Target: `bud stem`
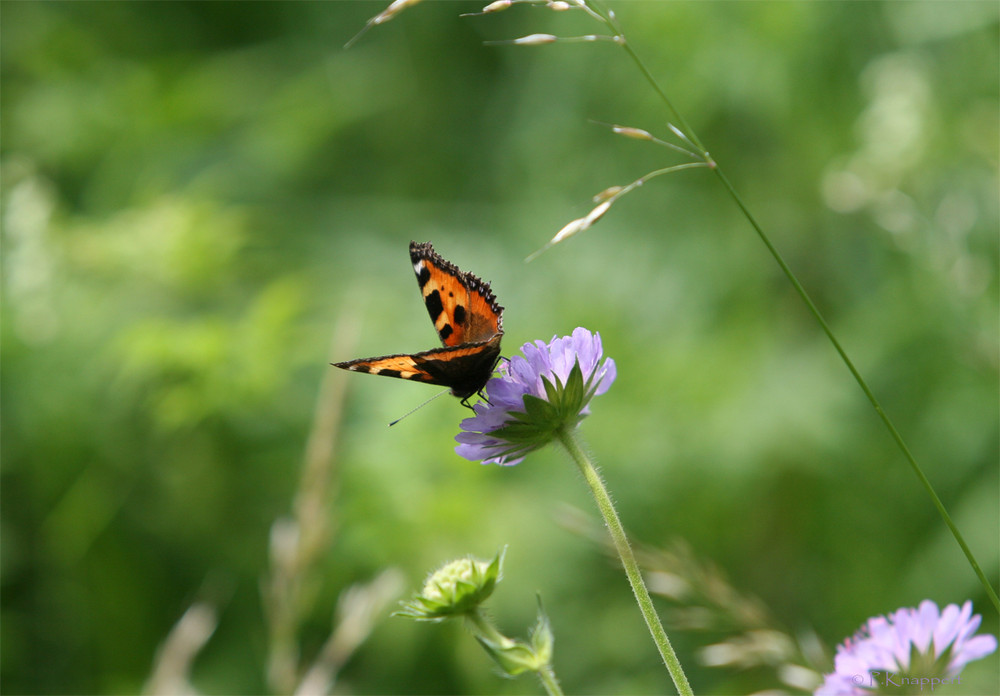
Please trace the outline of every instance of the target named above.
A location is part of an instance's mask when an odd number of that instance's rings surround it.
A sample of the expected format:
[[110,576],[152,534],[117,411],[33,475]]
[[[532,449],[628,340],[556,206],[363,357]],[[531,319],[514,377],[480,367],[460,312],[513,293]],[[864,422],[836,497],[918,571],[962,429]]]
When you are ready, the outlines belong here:
[[577,465],[591,489],[627,575],[642,614],[663,660],[678,691],[683,696],[693,696],[693,692],[656,612],[624,530],[603,480],[581,444],[576,429],[563,426],[556,430],[556,436]]
[[537,674],[544,688],[549,696],[563,696],[563,692],[553,671],[551,666],[547,665],[539,670]]
[[483,613],[478,606],[474,611],[466,614],[467,626],[472,633],[496,645],[506,647],[513,644],[513,641],[500,633],[497,629]]

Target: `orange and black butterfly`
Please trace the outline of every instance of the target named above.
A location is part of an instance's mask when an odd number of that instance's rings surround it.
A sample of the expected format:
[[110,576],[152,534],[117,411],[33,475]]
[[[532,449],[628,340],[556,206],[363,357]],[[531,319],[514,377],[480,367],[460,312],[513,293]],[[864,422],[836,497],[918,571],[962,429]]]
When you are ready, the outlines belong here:
[[482,390],[491,376],[499,360],[503,309],[496,301],[489,284],[471,273],[463,272],[436,253],[430,243],[411,242],[409,249],[412,263],[425,304],[444,347],[413,354],[399,354],[367,358],[332,364],[343,369],[399,378],[447,387],[468,407],[468,399]]

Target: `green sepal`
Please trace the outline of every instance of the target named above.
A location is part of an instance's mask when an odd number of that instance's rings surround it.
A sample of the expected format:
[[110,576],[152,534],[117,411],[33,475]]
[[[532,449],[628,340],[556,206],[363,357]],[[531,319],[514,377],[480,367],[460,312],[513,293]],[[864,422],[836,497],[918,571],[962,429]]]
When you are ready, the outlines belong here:
[[504,456],[522,456],[551,442],[557,429],[576,427],[585,416],[581,412],[596,390],[597,384],[593,376],[585,383],[578,359],[574,364],[565,383],[557,377],[550,379],[542,375],[541,380],[545,393],[545,399],[528,393],[523,396],[524,411],[509,411],[510,420],[503,426],[488,433],[493,437],[512,444],[511,448],[496,448]]
[[475,637],[491,657],[508,676],[516,676],[525,672],[538,672],[550,665],[553,651],[553,637],[549,620],[542,609],[540,596],[538,602],[538,617],[531,633],[529,642],[504,638],[502,644],[478,634]]
[[553,648],[554,638],[549,620],[542,607],[540,594],[537,598],[538,606],[538,611],[536,623],[531,633],[531,640],[532,648],[537,658],[546,665],[551,663]]
[[525,423],[513,423],[506,425],[499,429],[490,433],[490,435],[509,442],[519,444],[530,444],[538,446],[546,444],[551,438],[548,434],[548,430],[540,428],[537,424],[523,422]]
[[[527,393],[523,398],[526,415],[537,425],[542,426],[551,422],[558,418],[558,401],[553,399],[550,394],[548,401]],[[547,380],[543,379],[547,392],[550,386]]]
[[561,381],[558,376],[554,376],[555,381],[554,385],[547,377],[543,376],[541,378],[546,394],[547,400],[554,405],[560,403],[560,394],[563,388]]
[[528,671],[535,672],[539,667],[535,653],[528,645],[519,641],[512,641],[507,645],[500,645],[477,634],[476,638],[489,655],[506,675],[516,676]]
[[562,397],[561,404],[564,417],[566,417],[577,414],[583,406],[585,393],[582,372],[578,361],[576,361],[571,371],[566,384],[562,391]]

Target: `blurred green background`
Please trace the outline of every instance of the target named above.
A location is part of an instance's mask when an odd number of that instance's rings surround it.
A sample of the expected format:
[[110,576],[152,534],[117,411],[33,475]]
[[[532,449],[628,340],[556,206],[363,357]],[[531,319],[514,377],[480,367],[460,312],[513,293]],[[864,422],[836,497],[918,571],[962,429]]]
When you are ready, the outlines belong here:
[[[475,2],[425,2],[367,33],[349,52],[341,47],[384,3],[4,2],[2,8],[3,297],[2,330],[2,683],[5,693],[136,693],[150,677],[158,647],[193,601],[217,606],[217,628],[192,663],[190,681],[202,693],[267,693],[274,610],[268,598],[273,523],[293,511],[317,405],[345,401],[320,430],[335,438],[326,485],[305,484],[321,505],[302,518],[319,537],[290,626],[299,665],[309,665],[328,637],[340,593],[396,567],[407,595],[440,563],[470,553],[484,558],[508,544],[505,576],[489,606],[503,631],[524,636],[540,593],[556,634],[555,666],[568,694],[663,693],[672,690],[621,573],[593,541],[564,523],[573,507],[596,519],[594,506],[568,459],[551,447],[513,468],[483,467],[456,457],[452,438],[466,412],[452,399],[439,399],[390,430],[385,425],[435,392],[426,386],[335,371],[328,361],[432,348],[436,340],[411,275],[406,244],[430,240],[447,259],[491,282],[505,310],[505,351],[583,326],[600,331],[619,378],[582,427],[636,543],[657,549],[685,540],[696,557],[768,607],[775,625],[800,636],[814,630],[829,650],[869,617],[930,598],[942,604],[972,599],[987,631],[998,633],[997,614],[907,464],[829,344],[725,192],[706,169],[659,178],[619,201],[595,227],[526,265],[522,261],[571,219],[587,214],[593,194],[682,159],[661,147],[613,136],[599,122],[641,126],[666,139],[668,114],[622,51],[609,43],[496,48],[482,43],[541,31],[567,36],[601,31],[580,14],[523,6],[489,17],[458,17],[479,7]],[[993,3],[622,2],[613,4],[628,38],[764,225],[878,395],[996,586],[998,582],[998,7]],[[505,681],[458,625],[420,625],[389,616],[389,604],[338,674],[337,693],[541,693],[527,677]],[[718,669],[699,665],[700,648],[732,635],[722,621],[701,632],[676,629],[684,602],[659,604],[696,692],[726,694],[780,686],[772,668]],[[997,655],[968,667],[963,693],[989,693],[998,687]]]

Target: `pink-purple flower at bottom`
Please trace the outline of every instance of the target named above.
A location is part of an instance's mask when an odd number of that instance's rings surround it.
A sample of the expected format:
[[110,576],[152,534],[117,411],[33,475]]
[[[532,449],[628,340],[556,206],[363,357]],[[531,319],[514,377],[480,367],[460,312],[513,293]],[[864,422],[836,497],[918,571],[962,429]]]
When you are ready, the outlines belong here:
[[819,695],[869,695],[873,693],[919,693],[951,682],[968,663],[990,654],[997,649],[997,639],[990,634],[974,635],[981,622],[980,615],[972,615],[972,602],[967,600],[961,608],[952,603],[940,611],[934,602],[925,599],[917,608],[902,608],[889,615],[872,618],[852,637],[839,646],[835,660],[835,672],[826,676],[824,683],[815,693]]
[[609,358],[601,362],[603,355],[600,336],[578,327],[570,336],[553,338],[549,343],[538,341],[524,344],[521,349],[523,356],[515,356],[499,366],[500,376],[490,380],[485,387],[488,401],[475,404],[474,409],[476,415],[461,422],[462,431],[454,438],[460,443],[455,449],[459,455],[473,461],[511,465],[519,463],[527,453],[542,446],[551,440],[559,427],[573,427],[589,413],[588,403],[593,396],[606,392],[616,377],[615,362]]

